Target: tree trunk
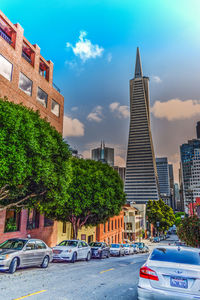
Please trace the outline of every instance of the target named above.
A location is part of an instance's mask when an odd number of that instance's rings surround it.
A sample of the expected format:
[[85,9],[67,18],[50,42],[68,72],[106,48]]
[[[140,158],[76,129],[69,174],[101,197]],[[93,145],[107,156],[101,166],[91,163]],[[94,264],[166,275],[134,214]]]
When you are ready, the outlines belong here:
[[73,239],[75,239],[76,240],[78,236],[78,231],[77,222],[74,221],[72,224],[73,234]]

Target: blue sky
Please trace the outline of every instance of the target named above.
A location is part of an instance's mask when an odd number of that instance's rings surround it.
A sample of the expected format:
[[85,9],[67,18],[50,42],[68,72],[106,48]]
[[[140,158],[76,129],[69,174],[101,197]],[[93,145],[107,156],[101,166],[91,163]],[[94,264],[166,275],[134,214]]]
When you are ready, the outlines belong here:
[[139,45],[142,60],[143,74],[150,77],[150,102],[152,109],[151,120],[155,151],[158,156],[168,156],[169,161],[173,163],[177,174],[179,159],[179,145],[190,138],[195,137],[195,122],[200,119],[200,20],[199,16],[200,6],[200,0],[142,0],[138,1],[130,0],[99,0],[43,1],[34,0],[30,2],[19,0],[1,0],[1,9],[13,23],[20,23],[24,29],[24,34],[31,43],[37,43],[41,49],[41,53],[47,60],[51,59],[54,63],[54,81],[60,88],[65,98],[65,114],[64,133],[71,145],[76,147],[85,157],[89,156],[91,147],[98,145],[101,139],[105,140],[106,144],[114,146],[116,150],[116,164],[124,165],[128,137],[129,115],[129,80],[133,77],[136,49]]

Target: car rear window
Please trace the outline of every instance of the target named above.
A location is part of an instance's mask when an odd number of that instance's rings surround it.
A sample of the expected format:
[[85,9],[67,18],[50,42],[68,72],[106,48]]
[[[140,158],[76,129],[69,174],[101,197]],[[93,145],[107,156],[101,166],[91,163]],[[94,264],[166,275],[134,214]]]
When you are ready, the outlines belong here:
[[120,248],[120,245],[118,244],[111,244],[111,247],[114,248]]
[[150,257],[150,260],[163,261],[175,263],[188,264],[196,265],[200,265],[200,251],[192,251],[188,249],[184,248],[177,248],[171,249],[161,248],[158,248],[154,249]]

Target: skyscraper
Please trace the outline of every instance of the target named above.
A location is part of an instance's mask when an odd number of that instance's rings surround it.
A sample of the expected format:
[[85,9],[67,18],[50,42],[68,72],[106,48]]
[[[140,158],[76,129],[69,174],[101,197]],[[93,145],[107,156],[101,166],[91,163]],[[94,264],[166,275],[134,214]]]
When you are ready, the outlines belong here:
[[144,76],[143,77],[140,57],[139,48],[137,48],[135,70],[135,76],[130,82],[130,120],[129,135],[127,155],[126,168],[125,191],[127,198],[127,202],[135,202],[139,204],[146,204],[150,199],[154,200],[158,200],[159,196],[158,179],[153,145],[150,124],[150,115],[149,92],[149,78]]
[[173,165],[172,164],[168,164],[169,170],[170,187],[170,205],[173,209],[174,210],[176,209],[175,194],[174,179]]
[[160,195],[163,200],[166,204],[171,206],[170,191],[170,185],[169,168],[168,161],[167,157],[158,157],[157,159],[156,157],[156,162],[158,177],[160,191]]
[[188,143],[183,144],[180,146],[181,162],[181,172],[183,188],[183,193],[184,209],[187,213],[188,211],[188,205],[191,201],[191,197],[195,196],[195,192],[193,195],[195,178],[196,176],[197,182],[199,179],[198,175],[199,176],[200,176],[199,171],[193,169],[198,168],[198,164],[194,163],[193,165],[194,159],[196,163],[196,158],[198,158],[198,151],[196,151],[196,149],[200,149],[200,140],[198,139],[192,139],[194,140],[189,140]]
[[196,130],[197,138],[200,139],[200,121],[198,121],[196,126]]
[[101,147],[93,149],[92,150],[92,159],[96,161],[100,161],[104,163],[106,163],[113,167],[114,165],[114,148],[105,147],[105,145],[104,141],[101,141]]

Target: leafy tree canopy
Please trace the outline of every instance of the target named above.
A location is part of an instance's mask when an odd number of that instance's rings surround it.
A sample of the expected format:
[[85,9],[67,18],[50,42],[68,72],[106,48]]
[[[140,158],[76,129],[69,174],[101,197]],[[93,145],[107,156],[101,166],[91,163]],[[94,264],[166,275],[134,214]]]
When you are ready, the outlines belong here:
[[71,183],[68,190],[69,198],[61,200],[55,207],[50,205],[46,212],[52,218],[64,222],[68,221],[73,225],[74,238],[76,238],[78,230],[84,225],[96,225],[105,222],[111,217],[119,214],[122,206],[125,202],[125,195],[123,191],[123,184],[121,179],[115,170],[106,164],[103,164],[92,160],[88,160],[73,158],[72,161],[72,170],[73,174]]
[[178,237],[188,245],[193,247],[197,247],[200,248],[200,218],[197,218],[199,217],[195,215],[193,216],[183,218],[178,226],[177,231]]
[[[164,231],[169,229],[169,227],[173,225],[175,220],[174,214],[172,208],[165,204],[163,200],[161,199],[157,201],[155,200],[149,200],[147,204],[147,214],[149,222],[153,224],[159,231]],[[159,227],[157,228],[157,223],[158,221],[159,223]]]
[[20,105],[15,104],[4,99],[0,99],[0,190],[0,210],[12,207],[22,207],[36,204],[41,209],[47,202],[61,201],[66,195],[71,176],[70,157],[70,152],[67,145],[63,140],[61,135],[45,120],[40,117],[39,113]]

